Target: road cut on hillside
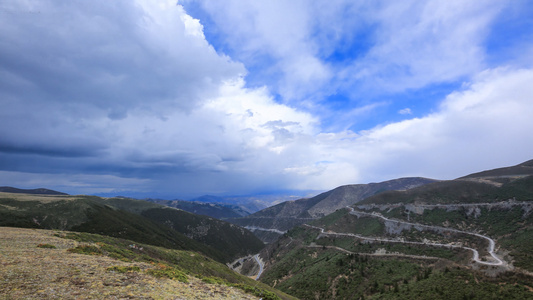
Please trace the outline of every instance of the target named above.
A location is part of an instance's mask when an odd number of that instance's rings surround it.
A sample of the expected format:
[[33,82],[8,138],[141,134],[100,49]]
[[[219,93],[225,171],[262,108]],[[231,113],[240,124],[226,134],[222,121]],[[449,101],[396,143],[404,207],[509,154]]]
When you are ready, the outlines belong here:
[[427,245],[450,248],[460,248],[468,250],[472,252],[472,260],[479,264],[493,266],[502,266],[508,264],[496,256],[495,251],[495,241],[487,236],[472,232],[437,226],[425,225],[421,224],[389,219],[378,213],[374,212],[371,213],[356,211],[351,207],[347,206],[351,214],[359,217],[363,215],[382,219],[387,222],[393,222],[413,226],[417,228],[425,228],[435,230],[466,234],[476,236],[485,239],[489,242],[488,252],[494,261],[484,261],[479,258],[479,253],[476,249],[459,245],[438,243],[426,241],[422,242],[406,241],[403,239],[392,239],[373,237],[369,237],[351,233],[342,233],[329,231],[325,233],[325,229],[320,227],[304,224],[305,226],[319,230],[320,230],[321,235],[345,236],[352,237],[364,240],[395,243],[423,245]]
[[471,232],[449,228],[439,226],[425,225],[417,223],[405,222],[407,221],[394,220],[387,218],[380,214],[375,212],[370,213],[364,212],[356,211],[351,207],[346,207],[350,210],[350,214],[358,216],[359,215],[365,215],[380,218],[385,221],[392,222],[414,226],[421,228],[426,228],[435,230],[452,232],[465,234],[472,235],[485,239],[489,242],[488,252],[494,260],[493,262],[483,261],[479,259],[479,252],[475,249],[467,247],[462,246],[445,244],[435,243],[423,243],[438,246],[451,247],[455,247],[467,249],[473,252],[473,260],[481,264],[499,266],[505,264],[502,260],[497,257],[494,251],[495,249],[495,241],[489,237],[478,233]]

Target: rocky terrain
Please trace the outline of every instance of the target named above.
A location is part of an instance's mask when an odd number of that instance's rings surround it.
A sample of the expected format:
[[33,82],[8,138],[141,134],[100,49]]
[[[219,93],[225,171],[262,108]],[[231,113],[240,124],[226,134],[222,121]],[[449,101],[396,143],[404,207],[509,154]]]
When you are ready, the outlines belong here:
[[[323,217],[308,221],[287,231],[261,251],[260,256],[265,265],[260,280],[290,294],[303,299],[477,299],[533,299],[533,238],[533,163],[529,161],[517,166],[486,171],[453,180],[434,182],[401,191],[386,191],[372,195]],[[243,265],[252,264],[254,260],[246,260]]]
[[434,179],[418,178],[403,178],[377,183],[348,185],[339,187],[311,198],[292,201],[287,201],[260,211],[243,218],[229,219],[229,221],[251,230],[262,240],[267,243],[275,241],[281,234],[294,227],[319,218],[329,214],[348,205],[352,205],[368,197],[384,191],[395,190],[405,190],[436,181]]

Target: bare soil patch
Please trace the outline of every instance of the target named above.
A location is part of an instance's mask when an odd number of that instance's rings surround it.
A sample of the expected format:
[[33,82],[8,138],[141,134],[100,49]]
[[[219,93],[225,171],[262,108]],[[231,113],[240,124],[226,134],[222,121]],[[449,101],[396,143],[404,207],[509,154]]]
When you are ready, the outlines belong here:
[[[155,299],[258,299],[240,290],[223,285],[209,284],[190,276],[188,284],[164,278],[157,278],[144,272],[155,266],[145,263],[127,263],[104,256],[86,255],[67,252],[68,249],[78,246],[78,242],[54,236],[55,231],[43,230],[0,227],[0,299]],[[127,272],[123,273],[106,270],[113,266],[132,267],[137,266],[140,271]],[[38,244],[48,244],[57,248],[39,248]]]

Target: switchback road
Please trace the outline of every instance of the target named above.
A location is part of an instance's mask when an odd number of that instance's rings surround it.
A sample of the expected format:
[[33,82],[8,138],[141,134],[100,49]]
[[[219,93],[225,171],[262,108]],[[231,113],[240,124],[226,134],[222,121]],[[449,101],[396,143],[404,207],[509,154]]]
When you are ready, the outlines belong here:
[[327,232],[322,228],[306,224],[303,225],[319,230],[322,235],[347,236],[365,240],[383,242],[398,243],[422,245],[429,245],[450,248],[460,248],[470,250],[473,254],[472,259],[479,264],[495,266],[500,266],[506,264],[502,260],[498,258],[494,252],[495,248],[495,244],[494,240],[487,236],[476,233],[447,228],[438,226],[434,226],[389,219],[377,213],[371,213],[356,211],[351,207],[346,207],[350,210],[350,214],[358,216],[365,215],[378,218],[388,222],[394,222],[414,226],[418,228],[424,228],[442,231],[446,231],[465,234],[472,235],[485,239],[489,242],[488,252],[494,261],[484,261],[479,259],[479,252],[475,249],[468,247],[456,245],[430,242],[420,242],[406,241],[402,239],[391,239],[372,237],[368,237],[357,234],[349,233]]

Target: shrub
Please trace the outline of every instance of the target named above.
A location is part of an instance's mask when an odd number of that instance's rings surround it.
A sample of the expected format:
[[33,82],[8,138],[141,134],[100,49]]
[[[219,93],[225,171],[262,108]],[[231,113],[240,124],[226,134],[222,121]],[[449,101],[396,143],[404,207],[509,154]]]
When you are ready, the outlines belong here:
[[135,272],[139,272],[140,270],[141,269],[137,266],[111,266],[113,267],[108,267],[106,270],[108,271],[122,273]]
[[159,267],[155,269],[151,269],[146,272],[158,278],[165,277],[171,279],[175,279],[181,282],[188,283],[188,278],[186,274],[182,271],[176,268],[173,268],[166,265],[160,264],[159,263]]
[[101,250],[97,247],[92,245],[81,245],[74,248],[69,249],[66,251],[73,253],[83,254],[92,255],[101,255],[103,254]]

